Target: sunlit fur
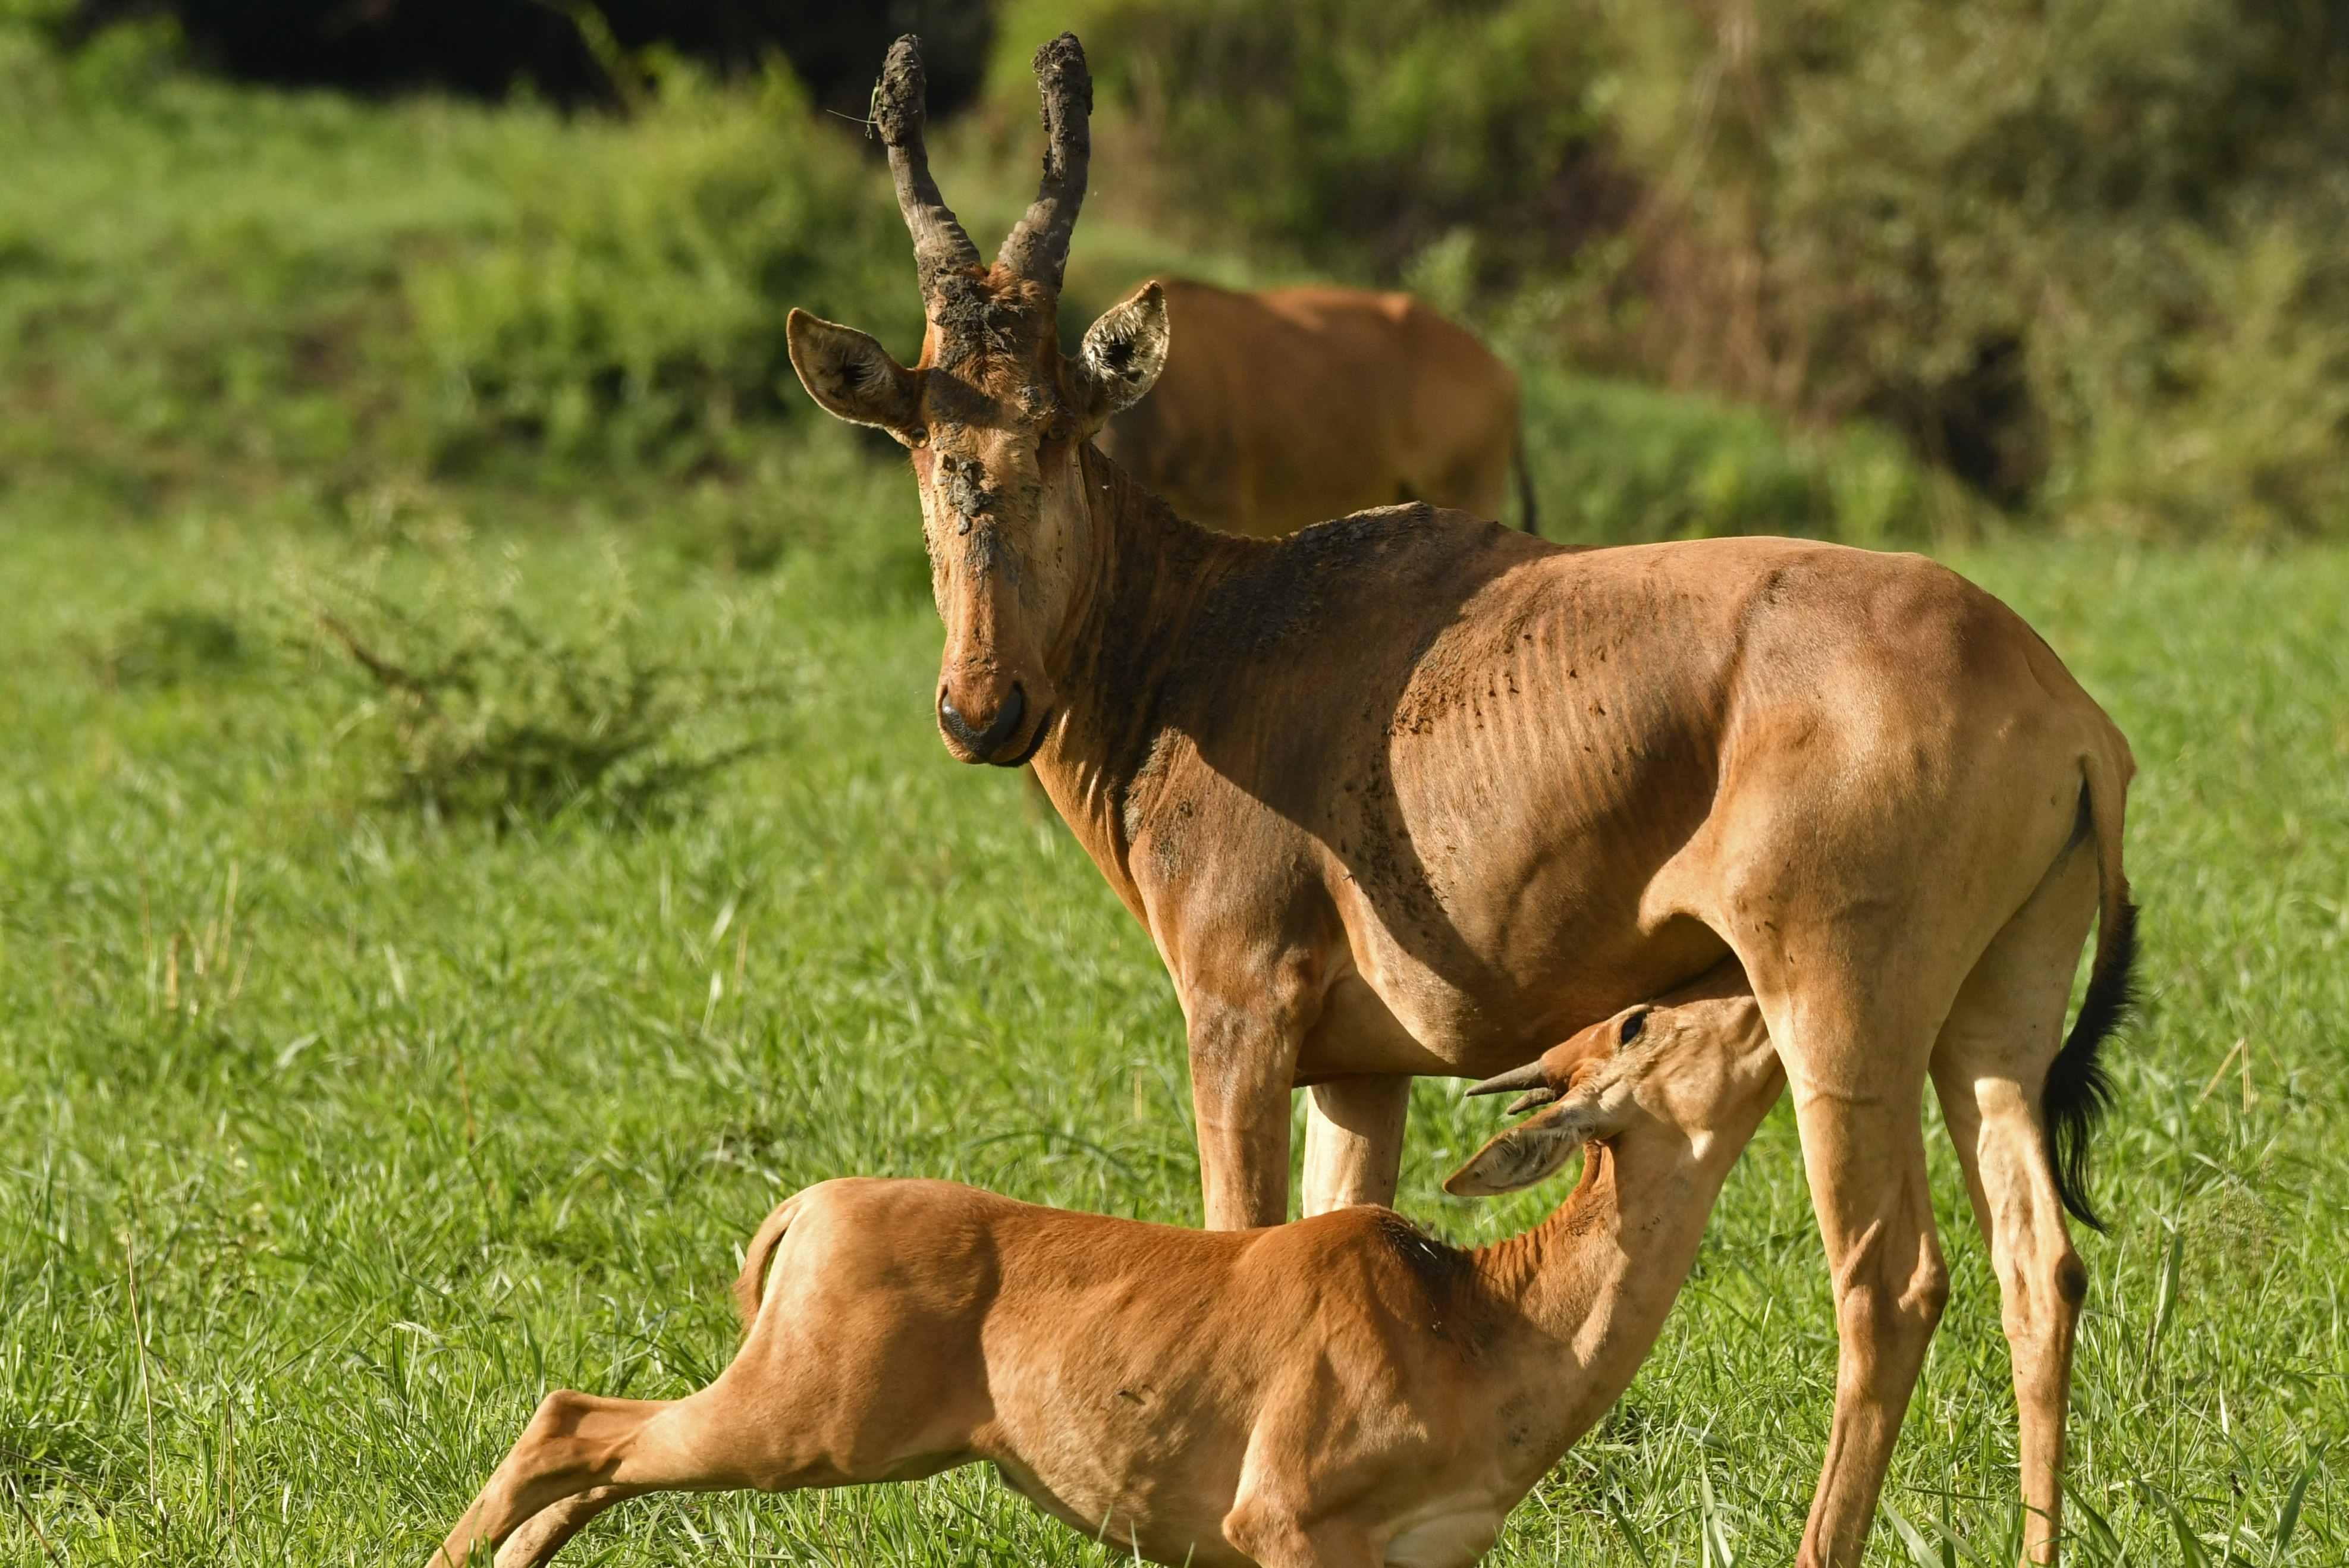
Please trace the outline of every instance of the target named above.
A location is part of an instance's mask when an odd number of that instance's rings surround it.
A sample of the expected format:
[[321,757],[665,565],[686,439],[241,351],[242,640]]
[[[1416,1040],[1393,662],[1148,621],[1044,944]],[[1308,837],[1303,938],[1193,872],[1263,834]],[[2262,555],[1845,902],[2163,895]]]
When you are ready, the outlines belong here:
[[1172,339],[1165,371],[1146,398],[1112,418],[1099,438],[1103,451],[1188,519],[1220,531],[1268,538],[1368,507],[1415,500],[1501,519],[1516,475],[1521,528],[1534,529],[1532,491],[1523,468],[1518,379],[1514,371],[1468,332],[1411,294],[1313,286],[1240,293],[1186,279],[1164,279]]
[[[2094,1107],[2095,1027],[2064,1047],[2063,1024],[2081,944],[2096,928],[2095,997],[2125,997],[2127,741],[2044,644],[2004,605],[1931,561],[1792,540],[1736,538],[1577,552],[1424,504],[1362,512],[1268,542],[1207,533],[1147,494],[1083,438],[1107,415],[1016,279],[978,273],[931,297],[920,416],[949,428],[907,431],[936,553],[947,644],[939,692],[974,733],[1022,699],[983,759],[1026,761],[1164,959],[1185,1012],[1207,1223],[1237,1229],[1287,1212],[1292,1088],[1309,1086],[1305,1212],[1393,1197],[1411,1075],[1491,1075],[1599,1018],[1734,957],[1744,969],[1793,1086],[1805,1160],[1833,1284],[1840,1344],[1834,1422],[1800,1561],[1857,1564],[1907,1407],[1949,1290],[1927,1176],[1920,1097],[1931,1079],[1999,1278],[2017,1398],[2028,1557],[2054,1560],[2072,1347],[2087,1277],[2065,1231],[2066,1175],[2050,1155],[2051,1108],[2076,1149]],[[994,498],[995,549],[955,548],[971,472]],[[854,400],[811,384],[830,407],[860,418]]]
[[826,1182],[785,1202],[750,1243],[740,1285],[748,1329],[733,1363],[706,1389],[676,1402],[552,1394],[432,1561],[446,1568],[491,1545],[500,1568],[543,1563],[603,1507],[648,1491],[824,1487],[905,1480],[987,1460],[1032,1502],[1115,1550],[1168,1564],[1465,1568],[1488,1550],[1509,1511],[1630,1383],[1688,1270],[1724,1174],[1784,1085],[1753,997],[1732,969],[1656,1009],[1629,1047],[1611,1018],[1552,1053],[1562,1098],[1469,1163],[1546,1172],[1564,1161],[1509,1156],[1515,1142],[1589,1143],[1582,1181],[1549,1221],[1529,1233],[1470,1253],[1442,1245],[1386,1208],[1356,1207],[1266,1231],[1208,1233],[1035,1207],[951,1182],[869,1180]]

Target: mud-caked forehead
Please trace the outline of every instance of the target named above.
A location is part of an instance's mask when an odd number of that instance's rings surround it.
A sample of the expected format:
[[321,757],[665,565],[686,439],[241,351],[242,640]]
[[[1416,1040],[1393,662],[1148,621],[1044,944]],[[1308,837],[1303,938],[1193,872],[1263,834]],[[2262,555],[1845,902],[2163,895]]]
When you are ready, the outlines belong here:
[[936,334],[925,392],[925,413],[936,434],[957,428],[1007,428],[1030,427],[1051,417],[1061,401],[1048,367],[1057,356],[1057,325],[1048,302],[1019,296],[1027,291],[992,291],[978,279],[966,280],[969,285],[934,304],[930,314]]
[[951,371],[933,367],[925,385],[924,411],[934,440],[957,429],[1028,429],[1050,418],[1060,406],[1057,394],[1030,364],[1011,360],[973,357]]
[[935,365],[952,370],[973,359],[1036,361],[1049,340],[1057,347],[1057,321],[1053,299],[1041,289],[1028,281],[964,274],[939,279],[925,307],[935,330]]

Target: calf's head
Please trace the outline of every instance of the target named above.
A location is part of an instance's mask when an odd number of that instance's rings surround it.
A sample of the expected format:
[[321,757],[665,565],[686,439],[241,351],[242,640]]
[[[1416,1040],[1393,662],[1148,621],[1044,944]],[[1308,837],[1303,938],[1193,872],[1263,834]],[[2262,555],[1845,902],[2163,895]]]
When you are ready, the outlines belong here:
[[1164,364],[1168,327],[1163,292],[1151,283],[1093,323],[1075,357],[1061,355],[1055,319],[1071,234],[1087,181],[1092,83],[1079,41],[1064,33],[1035,57],[1048,143],[1039,195],[988,267],[944,201],[927,169],[923,139],[926,87],[917,39],[907,36],[890,49],[873,108],[912,238],[927,325],[916,365],[901,366],[869,335],[793,310],[787,324],[791,358],[808,393],[836,417],[885,429],[913,452],[936,602],[947,634],[935,709],[948,750],[967,763],[1023,764],[1042,742],[1056,702],[1046,659],[1069,622],[1095,552],[1079,454],[1103,421],[1146,393]]
[[1717,1147],[1733,1152],[1742,1148],[1783,1087],[1783,1074],[1753,997],[1743,994],[1633,1006],[1578,1033],[1526,1067],[1475,1086],[1469,1094],[1522,1090],[1509,1111],[1540,1108],[1537,1114],[1493,1138],[1444,1183],[1447,1191],[1465,1197],[1495,1195],[1533,1185],[1558,1171],[1587,1143],[1611,1139],[1641,1126],[1661,1130],[1700,1161]]

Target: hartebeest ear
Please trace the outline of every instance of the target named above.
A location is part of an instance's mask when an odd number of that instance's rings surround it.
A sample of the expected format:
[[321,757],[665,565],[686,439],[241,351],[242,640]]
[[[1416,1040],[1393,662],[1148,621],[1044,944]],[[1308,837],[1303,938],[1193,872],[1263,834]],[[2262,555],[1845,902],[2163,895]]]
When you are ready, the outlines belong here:
[[[1603,1096],[1598,1083],[1586,1079],[1562,1102],[1494,1137],[1443,1184],[1447,1192],[1463,1197],[1494,1196],[1533,1186],[1558,1171],[1588,1142],[1610,1136],[1622,1129],[1630,1104],[1624,1096]],[[1612,1109],[1604,1102],[1610,1098],[1618,1102]]]
[[787,344],[792,363],[807,392],[825,409],[843,420],[882,428],[911,446],[922,438],[918,378],[914,372],[898,364],[874,338],[858,330],[823,320],[794,307],[787,317]]
[[1169,324],[1164,288],[1154,279],[1102,315],[1085,333],[1080,353],[1071,366],[1072,393],[1079,418],[1094,426],[1140,400],[1154,384],[1164,367],[1169,343]]

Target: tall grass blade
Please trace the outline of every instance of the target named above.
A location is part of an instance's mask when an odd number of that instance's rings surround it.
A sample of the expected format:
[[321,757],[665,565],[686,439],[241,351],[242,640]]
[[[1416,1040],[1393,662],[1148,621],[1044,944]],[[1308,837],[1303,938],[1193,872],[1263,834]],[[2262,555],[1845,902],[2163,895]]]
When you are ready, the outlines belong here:
[[1927,1543],[1921,1532],[1888,1500],[1878,1505],[1919,1568],[1943,1568],[1942,1555]]
[[2279,1513],[2270,1558],[2271,1563],[2281,1563],[2289,1549],[2300,1520],[2307,1491],[2319,1468],[2323,1454],[2321,1450],[2305,1462],[2289,1491]]
[[1702,1516],[1701,1542],[1703,1568],[1736,1568],[1737,1557],[1732,1546],[1710,1482],[1709,1472],[1699,1471]]
[[2157,1351],[2171,1322],[2179,1294],[2182,1271],[2184,1238],[2182,1229],[2173,1229],[2158,1284],[2156,1309],[2148,1325],[2140,1380],[2140,1387],[2149,1388],[2155,1369]]
[[1612,1489],[1602,1493],[1602,1500],[1612,1522],[1640,1568],[1652,1568],[1652,1560],[1644,1538],[1630,1517],[1620,1500]]

